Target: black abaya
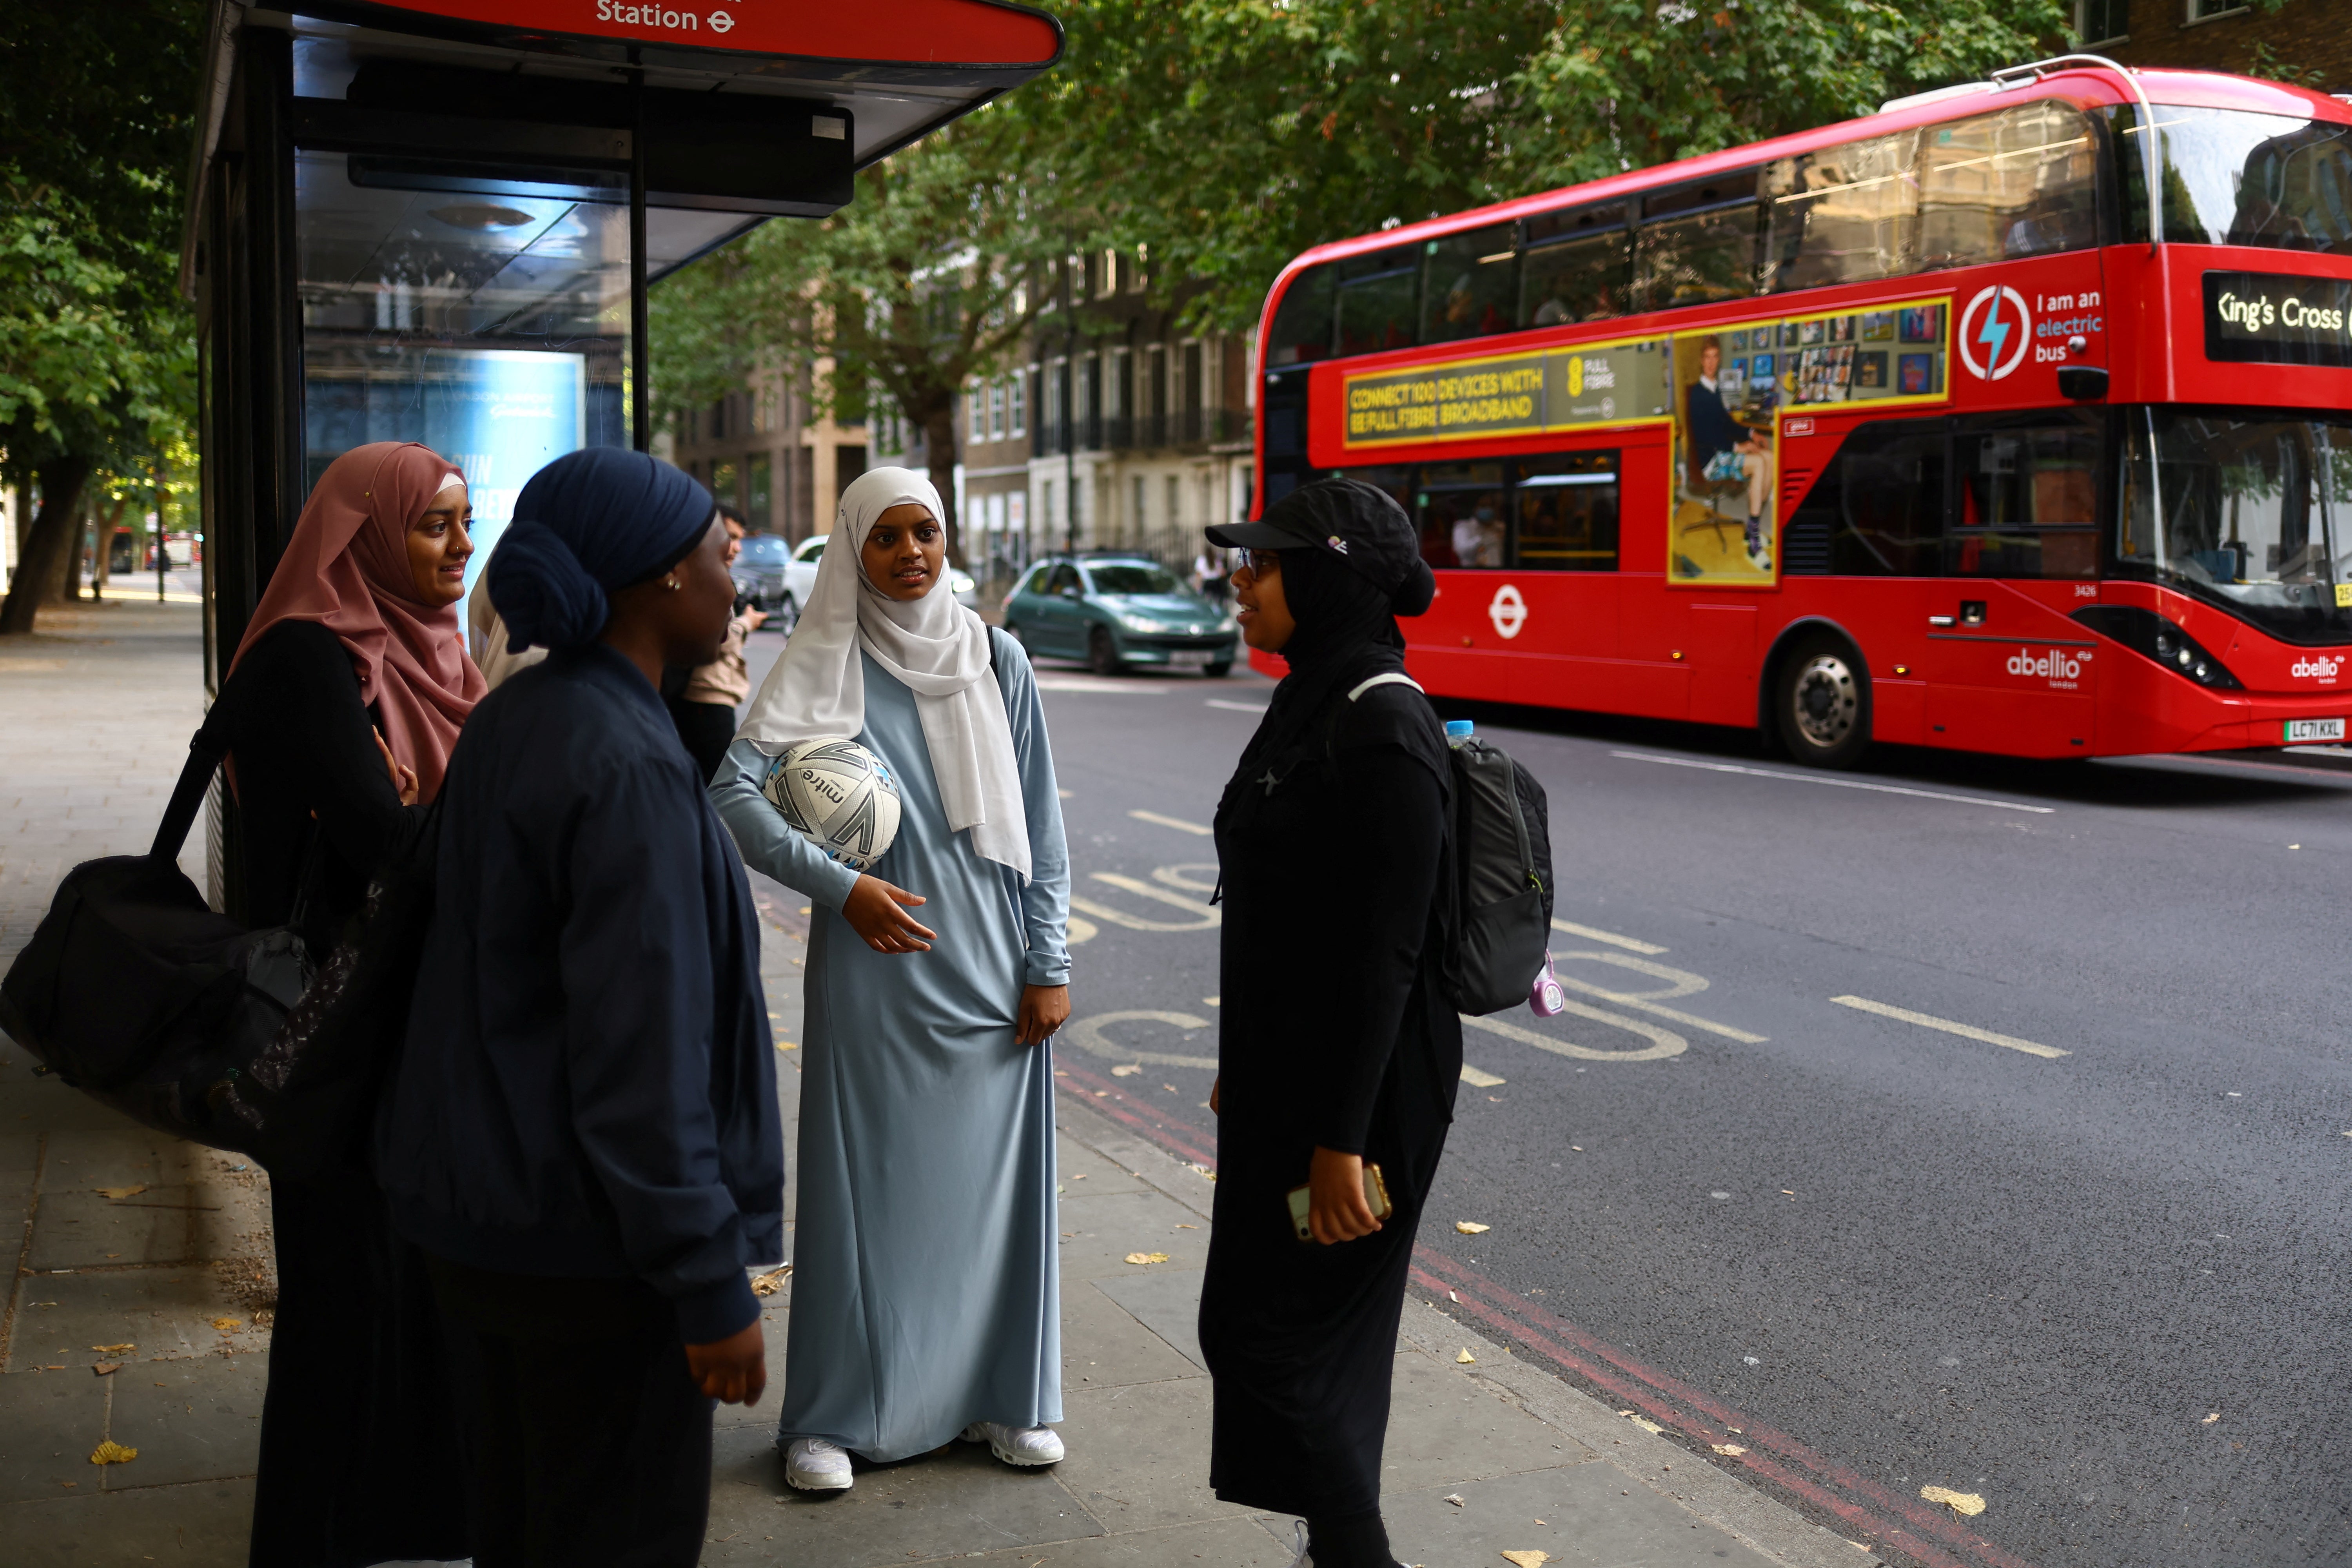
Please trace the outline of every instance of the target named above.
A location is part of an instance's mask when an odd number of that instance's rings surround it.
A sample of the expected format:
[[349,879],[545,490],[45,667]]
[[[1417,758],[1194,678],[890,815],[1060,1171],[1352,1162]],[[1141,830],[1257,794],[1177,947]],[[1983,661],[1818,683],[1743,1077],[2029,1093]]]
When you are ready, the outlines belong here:
[[[349,1161],[308,1181],[272,1181],[273,1238],[278,1277],[249,1556],[253,1568],[351,1568],[394,1560],[464,1558],[468,1552],[459,1422],[439,1322],[420,1252],[392,1231],[380,1193],[357,1147]],[[240,807],[242,919],[256,926],[285,922],[308,882],[303,933],[320,959],[360,904],[372,874],[389,866],[410,869],[430,837],[427,809],[402,806],[384,770],[351,658],[335,635],[315,623],[286,621],[256,643],[225,689]]]
[[[1441,727],[1425,699],[1411,686],[1381,685],[1348,700],[1360,680],[1399,668],[1384,606],[1374,626],[1345,626],[1318,616],[1316,638],[1293,639],[1292,671],[1220,806],[1215,826],[1223,879],[1219,1168],[1199,1336],[1216,1385],[1211,1481],[1220,1500],[1290,1513],[1337,1517],[1377,1509],[1395,1338],[1417,1226],[1450,1123],[1461,1058],[1460,1023],[1436,984],[1448,772]],[[1297,1240],[1286,1194],[1305,1183],[1318,1145],[1381,1164],[1395,1211],[1376,1234],[1330,1247]],[[1309,584],[1286,551],[1286,589],[1301,612],[1340,581]]]

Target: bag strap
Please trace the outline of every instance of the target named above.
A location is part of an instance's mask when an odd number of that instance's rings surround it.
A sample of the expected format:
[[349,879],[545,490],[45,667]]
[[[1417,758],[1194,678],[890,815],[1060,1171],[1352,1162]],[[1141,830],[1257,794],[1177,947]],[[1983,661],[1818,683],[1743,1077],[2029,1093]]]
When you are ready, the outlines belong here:
[[151,858],[175,864],[212,781],[226,758],[228,749],[225,733],[215,727],[224,705],[216,700],[203,724],[191,738],[189,753],[148,854]]

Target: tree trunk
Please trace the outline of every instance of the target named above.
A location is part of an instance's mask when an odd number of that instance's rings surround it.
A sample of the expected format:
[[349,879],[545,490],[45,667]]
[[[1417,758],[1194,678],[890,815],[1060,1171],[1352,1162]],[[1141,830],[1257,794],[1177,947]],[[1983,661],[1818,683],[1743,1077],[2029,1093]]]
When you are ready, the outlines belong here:
[[948,559],[956,566],[968,569],[956,504],[954,479],[959,453],[954,425],[954,399],[952,395],[937,399],[925,409],[922,419],[930,481],[940,494],[947,514],[942,521],[946,529]]
[[93,467],[89,458],[65,456],[42,464],[37,470],[42,493],[40,508],[28,536],[5,602],[0,605],[0,635],[19,635],[33,632],[38,605],[60,577],[77,541],[75,535],[83,490]]
[[111,579],[111,558],[113,542],[130,503],[127,492],[115,497],[104,507],[93,507],[92,553],[91,558],[93,597],[101,598]]

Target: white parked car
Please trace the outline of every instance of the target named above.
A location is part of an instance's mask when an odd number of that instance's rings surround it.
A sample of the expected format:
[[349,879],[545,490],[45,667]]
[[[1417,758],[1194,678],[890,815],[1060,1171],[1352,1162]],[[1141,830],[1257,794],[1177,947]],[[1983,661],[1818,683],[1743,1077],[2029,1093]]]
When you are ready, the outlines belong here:
[[[796,546],[784,568],[781,603],[769,623],[770,626],[789,632],[814,590],[819,561],[829,534],[813,535]],[[978,610],[977,583],[967,572],[950,567],[950,586],[959,604],[971,609]]]

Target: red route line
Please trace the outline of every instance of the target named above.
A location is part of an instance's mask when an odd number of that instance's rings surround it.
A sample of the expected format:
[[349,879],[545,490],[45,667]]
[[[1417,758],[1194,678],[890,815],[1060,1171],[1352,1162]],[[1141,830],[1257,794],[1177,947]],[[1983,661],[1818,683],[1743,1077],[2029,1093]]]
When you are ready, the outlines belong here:
[[[1875,1535],[1928,1568],[1967,1568],[1970,1561],[1992,1568],[2033,1568],[1942,1512],[1896,1494],[1795,1439],[1639,1361],[1449,1257],[1416,1244],[1412,1278],[1433,1295],[1444,1294],[1478,1321],[1660,1422],[1712,1446],[1738,1437],[1748,1453],[1724,1457],[1866,1534]],[[1213,1168],[1214,1158],[1180,1135],[1124,1108],[1124,1090],[1082,1068],[1063,1068],[1066,1089],[1077,1102],[1112,1119],[1189,1163]],[[1892,1526],[1890,1517],[1903,1520],[1911,1530]],[[1450,1285],[1432,1268],[1453,1278]]]
[[1182,1161],[1214,1169],[1215,1155],[1200,1150],[1174,1131],[1148,1121],[1124,1105],[1137,1103],[1126,1100],[1124,1089],[1084,1068],[1065,1065],[1055,1069],[1064,1081],[1062,1087],[1080,1104],[1105,1115],[1177,1154]]

